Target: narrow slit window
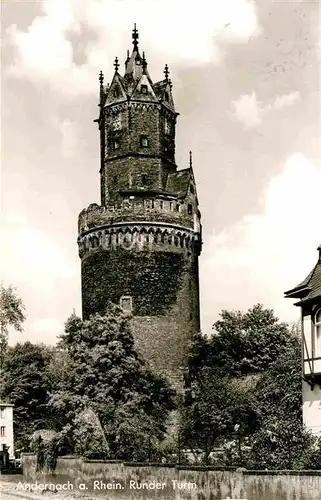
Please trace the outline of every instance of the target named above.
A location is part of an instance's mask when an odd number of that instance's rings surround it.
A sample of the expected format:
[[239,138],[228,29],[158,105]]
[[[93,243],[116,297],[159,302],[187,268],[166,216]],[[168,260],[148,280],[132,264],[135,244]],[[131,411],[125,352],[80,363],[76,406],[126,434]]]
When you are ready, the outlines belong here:
[[191,215],[192,215],[193,211],[193,209],[192,204],[188,204],[188,208],[187,206],[188,210],[188,214]]
[[144,135],[142,137],[141,135],[140,142],[140,146],[143,147],[148,147],[149,145],[148,137]]
[[6,428],[5,426],[1,426],[0,429],[0,437],[6,437]]
[[128,313],[131,312],[132,312],[132,297],[130,296],[124,296],[120,298],[120,306],[123,310],[123,311]]
[[143,84],[142,86],[141,84],[141,94],[142,94],[146,95],[148,91],[148,89],[147,85]]

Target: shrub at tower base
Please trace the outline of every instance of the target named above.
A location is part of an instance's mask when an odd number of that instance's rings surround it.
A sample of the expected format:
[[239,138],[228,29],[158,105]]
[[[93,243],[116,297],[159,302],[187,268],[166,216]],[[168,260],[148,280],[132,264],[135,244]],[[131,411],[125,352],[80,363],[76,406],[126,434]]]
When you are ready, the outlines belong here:
[[174,406],[174,394],[165,381],[151,373],[141,360],[134,349],[134,342],[130,331],[128,319],[118,307],[110,306],[105,316],[95,315],[84,321],[74,315],[69,318],[59,344],[60,350],[69,356],[69,372],[58,382],[50,402],[53,413],[58,417],[61,423],[60,434],[60,450],[64,453],[76,453],[89,458],[109,458],[138,461],[159,459],[159,446],[165,435],[167,417]]

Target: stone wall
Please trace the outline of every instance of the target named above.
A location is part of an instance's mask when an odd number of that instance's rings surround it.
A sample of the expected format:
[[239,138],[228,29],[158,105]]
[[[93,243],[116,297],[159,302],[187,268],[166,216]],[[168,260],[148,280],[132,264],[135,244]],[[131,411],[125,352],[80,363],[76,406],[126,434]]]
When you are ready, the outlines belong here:
[[83,315],[85,319],[95,312],[105,313],[108,302],[119,304],[121,297],[131,297],[133,310],[132,328],[136,346],[138,350],[156,373],[172,377],[181,376],[181,372],[187,364],[189,345],[193,334],[199,330],[198,258],[193,254],[188,255],[185,248],[175,246],[169,251],[129,251],[121,248],[105,250],[98,248],[82,260],[82,293]]
[[[24,481],[31,483],[54,483],[60,486],[69,482],[75,490],[87,491],[99,498],[120,499],[124,500],[128,499],[145,500],[158,498],[162,500],[222,500],[226,499],[249,500],[319,500],[321,491],[321,471],[255,471],[237,472],[233,470],[218,470],[213,467],[177,467],[168,465],[150,464],[142,464],[101,461],[85,461],[79,458],[59,458],[57,465],[55,476],[36,473],[36,460],[34,455],[23,454],[23,461]],[[147,484],[149,488],[137,489]]]

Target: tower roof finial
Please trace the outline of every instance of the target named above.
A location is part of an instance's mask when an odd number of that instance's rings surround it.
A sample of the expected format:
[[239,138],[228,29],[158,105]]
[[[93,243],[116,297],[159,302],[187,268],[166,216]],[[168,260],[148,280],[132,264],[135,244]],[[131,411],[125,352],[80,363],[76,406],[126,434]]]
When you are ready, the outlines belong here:
[[102,88],[104,80],[104,76],[102,71],[100,71],[99,75],[99,79],[100,85]]
[[169,71],[168,65],[166,64],[164,69],[164,73],[166,81],[168,81]]
[[192,159],[192,151],[189,151],[189,165],[191,169],[192,167],[192,162],[193,164]]
[[116,73],[117,72],[119,67],[119,62],[117,56],[115,59],[114,65]]
[[143,52],[142,57],[142,67],[144,75],[146,73],[147,63],[145,56],[145,52]]
[[138,50],[138,44],[139,34],[137,29],[136,28],[136,23],[134,23],[134,27],[132,35],[132,38],[133,42],[132,42],[134,46],[134,50]]

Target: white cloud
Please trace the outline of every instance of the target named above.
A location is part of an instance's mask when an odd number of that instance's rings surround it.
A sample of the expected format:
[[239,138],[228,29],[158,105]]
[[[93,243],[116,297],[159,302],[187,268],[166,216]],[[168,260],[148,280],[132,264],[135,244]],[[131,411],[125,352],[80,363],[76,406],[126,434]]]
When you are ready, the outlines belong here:
[[234,111],[236,119],[244,123],[247,128],[251,128],[255,127],[261,123],[262,105],[257,100],[256,94],[253,91],[252,94],[241,95],[238,101],[234,101],[232,104],[234,107]]
[[61,144],[61,153],[64,158],[71,158],[76,153],[78,141],[76,122],[66,119],[60,121],[56,116],[52,118],[52,122],[60,134]]
[[20,214],[11,213],[2,219],[0,226],[1,238],[0,251],[1,275],[1,279],[5,282],[13,284],[27,284],[35,290],[42,293],[50,292],[57,279],[69,279],[73,277],[76,271],[73,264],[68,261],[61,248],[54,242],[49,239],[40,231],[30,226],[25,218]]
[[297,91],[293,91],[293,92],[279,96],[277,96],[274,102],[273,107],[276,109],[281,109],[284,107],[290,106],[300,99],[300,93]]
[[[27,31],[23,31],[12,25],[7,33],[11,43],[16,48],[17,56],[10,69],[12,74],[28,78],[35,82],[44,79],[61,92],[70,93],[91,92],[96,84],[93,77],[99,69],[109,67],[116,54],[125,57],[125,49],[131,45],[131,31],[134,21],[139,27],[142,44],[147,51],[155,52],[171,62],[177,58],[192,61],[201,61],[219,60],[219,54],[215,39],[230,41],[243,41],[259,32],[254,1],[246,0],[216,0],[212,2],[205,0],[187,2],[182,0],[96,0],[85,2],[78,0],[56,0],[51,2],[46,1],[42,3],[43,15],[34,19]],[[87,63],[78,67],[74,62],[72,45],[68,38],[68,32],[80,33],[83,24],[97,33],[97,40],[87,46]]]
[[261,124],[263,115],[273,110],[278,110],[292,105],[300,99],[300,94],[297,90],[290,93],[277,96],[271,104],[265,104],[257,99],[256,93],[246,94],[240,96],[238,100],[232,102],[233,112],[235,119],[243,123],[248,128],[253,128]]
[[[9,340],[11,344],[28,340],[35,342],[55,343],[57,335],[63,332],[64,322],[74,306],[75,297],[79,297],[75,278],[80,273],[75,255],[75,260],[71,260],[59,245],[47,237],[39,230],[30,226],[29,222],[22,214],[11,213],[2,218],[0,225],[0,278],[4,286],[13,285],[26,306],[27,319],[24,325],[24,332],[20,333],[11,328],[9,334]],[[62,289],[68,292],[62,294]]]
[[213,315],[213,304],[217,305],[217,312],[223,308],[237,308],[246,309],[261,301],[265,306],[274,308],[281,319],[288,320],[297,317],[298,311],[289,300],[283,299],[283,292],[297,285],[310,271],[317,261],[316,247],[321,243],[320,211],[321,167],[313,165],[303,155],[296,153],[287,160],[283,172],[271,181],[265,194],[263,214],[255,215],[247,215],[234,225],[218,233],[214,233],[204,245],[204,252],[201,261],[201,272],[204,319],[204,328],[208,331],[215,319]]

